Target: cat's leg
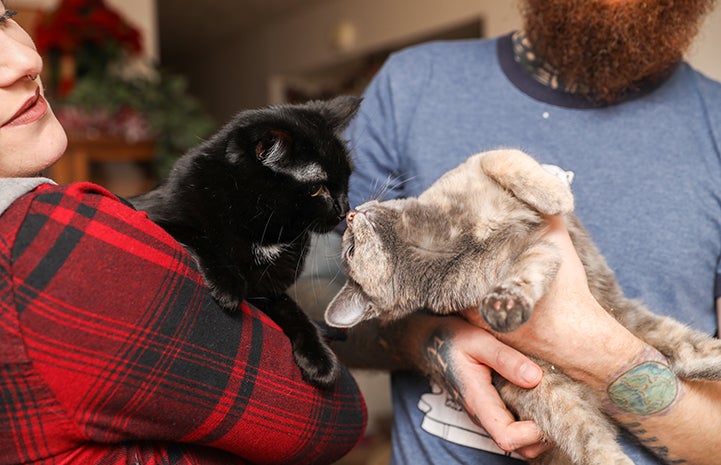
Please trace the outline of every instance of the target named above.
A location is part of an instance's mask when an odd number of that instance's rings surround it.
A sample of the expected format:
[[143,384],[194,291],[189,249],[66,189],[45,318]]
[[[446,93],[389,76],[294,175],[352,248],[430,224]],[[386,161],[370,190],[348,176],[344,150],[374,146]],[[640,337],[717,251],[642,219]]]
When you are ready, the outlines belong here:
[[552,174],[530,156],[518,150],[502,149],[483,153],[475,157],[482,171],[501,186],[511,192],[515,196],[541,213],[551,215],[569,213],[574,210],[574,199],[567,183],[560,180],[556,175]]
[[570,457],[566,454],[558,447],[555,447],[550,450],[542,454],[538,457],[534,459],[529,459],[528,462],[531,465],[577,465],[572,462]]
[[617,429],[602,412],[598,401],[588,387],[576,382],[545,364],[543,380],[535,389],[523,389],[495,375],[494,381],[504,402],[523,420],[534,420],[545,437],[553,442],[557,447],[531,463],[540,464],[609,465],[633,465],[632,461],[624,452],[616,440]]
[[162,226],[179,242],[184,245],[186,249],[193,257],[198,265],[198,269],[208,290],[219,305],[224,309],[231,312],[238,310],[247,293],[249,287],[238,264],[231,255],[227,253],[218,245],[221,241],[213,242],[206,236],[201,237],[191,229],[164,224]]
[[536,303],[546,291],[557,272],[560,265],[560,258],[556,249],[551,243],[541,241],[531,246],[519,257],[512,264],[503,281],[493,288],[484,298],[481,304],[481,313],[483,317],[493,330],[500,332],[509,332],[516,329],[529,318]]
[[221,307],[229,311],[234,311],[239,309],[245,295],[247,284],[240,274],[224,273],[216,273],[214,268],[201,267],[201,275],[212,296]]
[[676,375],[686,379],[721,380],[721,340],[707,335],[693,329],[671,318],[654,314],[636,301],[626,300],[612,312],[621,323],[646,342],[658,350],[667,358],[672,369]]
[[292,345],[294,358],[301,371],[302,376],[307,382],[320,387],[331,387],[340,374],[340,364],[335,354],[325,342],[319,329],[295,302],[286,293],[275,298],[268,300],[262,307],[266,314],[281,327],[290,340]]

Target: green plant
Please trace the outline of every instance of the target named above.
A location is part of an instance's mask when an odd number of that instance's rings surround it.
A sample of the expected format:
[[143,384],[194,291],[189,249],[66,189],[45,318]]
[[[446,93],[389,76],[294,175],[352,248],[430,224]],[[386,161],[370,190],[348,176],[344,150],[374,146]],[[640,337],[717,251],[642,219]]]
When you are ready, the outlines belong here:
[[191,147],[196,145],[216,127],[215,122],[202,108],[198,101],[187,92],[187,81],[184,77],[157,70],[154,76],[126,77],[109,73],[103,76],[90,75],[78,80],[73,89],[60,103],[61,106],[74,107],[90,113],[100,111],[117,119],[129,111],[134,113],[147,120],[151,134],[156,144],[156,166],[157,174],[162,177],[176,159]]

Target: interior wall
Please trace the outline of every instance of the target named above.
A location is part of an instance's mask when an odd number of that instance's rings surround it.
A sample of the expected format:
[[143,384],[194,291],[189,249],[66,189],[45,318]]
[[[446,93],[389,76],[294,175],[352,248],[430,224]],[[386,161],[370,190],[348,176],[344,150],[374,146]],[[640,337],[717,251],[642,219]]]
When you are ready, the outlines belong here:
[[688,59],[691,64],[706,75],[718,81],[721,81],[721,1],[717,0],[715,10],[707,17],[695,42],[689,51],[688,55]]
[[[341,62],[366,53],[383,49],[474,18],[483,22],[486,35],[494,35],[517,27],[518,21],[514,2],[503,0],[445,0],[442,4],[436,0],[415,0],[410,8],[407,0],[336,0],[313,3],[307,8],[279,18],[234,40],[212,48],[212,52],[204,56],[192,57],[191,87],[199,93],[211,113],[221,120],[241,109],[269,104],[269,83],[272,77],[280,74],[303,72]],[[348,26],[352,28],[353,39],[342,46],[341,29]]]
[[[222,121],[239,109],[265,105],[272,100],[270,87],[274,77],[288,73],[301,73],[312,69],[321,68],[367,53],[405,42],[413,38],[475,17],[482,21],[486,36],[496,36],[518,28],[521,24],[516,0],[445,0],[442,5],[436,0],[415,0],[410,8],[407,0],[335,0],[313,3],[308,7],[280,17],[221,45],[209,48],[209,52],[203,56],[189,57],[193,64],[189,69],[192,87],[206,104],[209,111]],[[721,6],[706,19],[701,32],[689,54],[689,61],[702,72],[721,81],[721,56],[717,48],[721,41]]]

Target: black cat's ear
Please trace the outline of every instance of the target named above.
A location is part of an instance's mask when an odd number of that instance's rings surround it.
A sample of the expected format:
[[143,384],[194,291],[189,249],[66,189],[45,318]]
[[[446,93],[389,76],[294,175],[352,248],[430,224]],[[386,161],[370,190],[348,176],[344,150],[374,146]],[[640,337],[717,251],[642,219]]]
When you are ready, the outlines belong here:
[[265,132],[257,143],[255,149],[256,158],[261,161],[268,163],[272,163],[282,157],[284,153],[286,153],[292,142],[291,135],[284,131],[275,129],[272,129]]
[[359,108],[362,99],[358,97],[343,95],[329,100],[314,102],[315,104],[319,105],[319,109],[330,125],[333,129],[335,133],[340,134],[347,126],[356,114]]
[[329,326],[341,328],[348,328],[353,326],[365,319],[371,318],[374,314],[373,306],[370,300],[364,292],[353,283],[347,282],[333,299],[328,306],[325,313],[325,321]]

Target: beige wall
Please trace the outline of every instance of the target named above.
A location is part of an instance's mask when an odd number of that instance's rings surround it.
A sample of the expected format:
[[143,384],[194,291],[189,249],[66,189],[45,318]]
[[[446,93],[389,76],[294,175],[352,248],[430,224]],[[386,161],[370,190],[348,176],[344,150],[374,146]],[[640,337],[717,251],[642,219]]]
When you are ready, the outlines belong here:
[[696,41],[688,55],[689,60],[697,69],[716,80],[721,81],[721,1],[717,1],[716,8],[706,20]]
[[[195,69],[203,72],[192,72],[193,88],[203,93],[203,99],[216,116],[224,118],[241,108],[253,107],[266,104],[272,99],[270,85],[274,77],[285,74],[302,72],[343,62],[366,53],[383,49],[456,24],[473,20],[482,20],[487,35],[494,35],[516,28],[518,20],[514,1],[503,0],[415,0],[411,3],[406,0],[336,0],[313,3],[307,8],[285,17],[281,17],[248,35],[226,43],[204,57],[196,57]],[[333,37],[341,23],[351,24],[355,31],[355,41],[345,48],[339,48]],[[228,98],[227,90],[231,88],[239,88],[245,91],[237,99]]]
[[[274,99],[272,85],[281,76],[329,66],[368,52],[385,48],[476,17],[483,22],[486,36],[497,36],[520,26],[516,0],[415,0],[411,4],[406,0],[335,0],[331,1],[312,2],[310,6],[257,28],[251,34],[228,41],[203,57],[195,57],[191,78],[193,87],[207,104],[210,111],[222,119],[242,108],[263,105]],[[721,81],[721,5],[706,21],[699,37],[689,55],[692,64],[711,77]],[[340,24],[351,25],[356,39],[344,47],[338,47],[335,36]]]

